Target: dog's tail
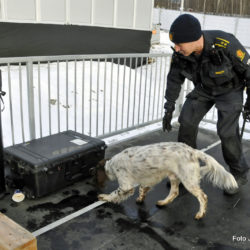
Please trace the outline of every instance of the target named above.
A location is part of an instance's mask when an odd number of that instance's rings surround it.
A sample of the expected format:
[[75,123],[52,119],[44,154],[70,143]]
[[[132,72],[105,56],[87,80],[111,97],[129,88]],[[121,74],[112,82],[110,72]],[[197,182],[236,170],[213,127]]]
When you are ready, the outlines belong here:
[[205,178],[211,182],[216,186],[222,189],[234,189],[238,187],[238,185],[235,179],[231,173],[230,173],[220,164],[211,156],[205,153],[198,150],[197,149],[197,154],[201,161],[205,163],[206,164],[205,166],[201,166],[200,169],[201,178],[205,177]]

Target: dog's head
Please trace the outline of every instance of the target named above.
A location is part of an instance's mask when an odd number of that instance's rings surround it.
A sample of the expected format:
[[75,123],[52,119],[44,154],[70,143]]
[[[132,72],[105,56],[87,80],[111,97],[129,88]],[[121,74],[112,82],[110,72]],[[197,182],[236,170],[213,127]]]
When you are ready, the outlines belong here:
[[109,159],[104,159],[100,161],[99,161],[97,165],[94,167],[90,169],[90,173],[93,177],[94,176],[96,182],[99,187],[104,187],[105,183],[108,179],[108,175],[107,177],[105,170],[105,165],[108,160]]

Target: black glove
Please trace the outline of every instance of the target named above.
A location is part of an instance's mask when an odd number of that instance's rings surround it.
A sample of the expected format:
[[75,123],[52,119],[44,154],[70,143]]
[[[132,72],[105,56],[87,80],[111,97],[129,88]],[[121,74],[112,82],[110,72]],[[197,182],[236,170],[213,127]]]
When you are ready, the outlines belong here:
[[169,133],[170,132],[172,128],[171,124],[172,116],[172,112],[165,112],[165,114],[163,118],[163,129],[164,133],[166,129]]
[[171,123],[173,112],[175,108],[175,104],[173,103],[167,102],[164,106],[164,107],[166,111],[165,110],[165,115],[164,115],[162,124],[163,126],[163,131],[168,130],[166,131],[170,132],[172,128]]

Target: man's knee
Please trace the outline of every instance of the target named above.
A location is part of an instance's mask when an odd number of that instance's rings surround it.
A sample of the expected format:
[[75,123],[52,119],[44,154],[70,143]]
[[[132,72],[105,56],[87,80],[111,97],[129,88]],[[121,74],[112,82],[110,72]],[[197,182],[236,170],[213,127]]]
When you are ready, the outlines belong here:
[[198,127],[193,125],[188,122],[181,121],[178,135],[178,141],[181,142],[185,143],[190,146],[194,148],[196,148],[196,139],[197,135]]
[[179,119],[180,126],[180,130],[184,130],[182,131],[185,132],[189,134],[189,133],[193,133],[197,130],[198,126],[193,125],[190,121],[186,121],[182,119],[183,120]]
[[232,127],[217,127],[217,133],[221,140],[230,140],[230,138],[234,138],[232,137],[239,139],[239,127],[237,126],[238,127],[234,126],[230,126]]

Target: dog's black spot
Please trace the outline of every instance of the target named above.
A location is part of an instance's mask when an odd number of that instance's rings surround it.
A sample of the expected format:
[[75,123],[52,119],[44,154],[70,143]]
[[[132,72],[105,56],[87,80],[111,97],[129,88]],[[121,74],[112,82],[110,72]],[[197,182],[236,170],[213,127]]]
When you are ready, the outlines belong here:
[[131,158],[135,155],[129,155],[129,158]]
[[159,168],[151,166],[150,165],[149,169],[159,169]]
[[206,166],[206,165],[205,161],[199,158],[198,159],[200,167],[202,167]]
[[196,158],[195,158],[193,153],[191,152],[189,152],[190,156],[190,161],[195,162],[196,162]]

